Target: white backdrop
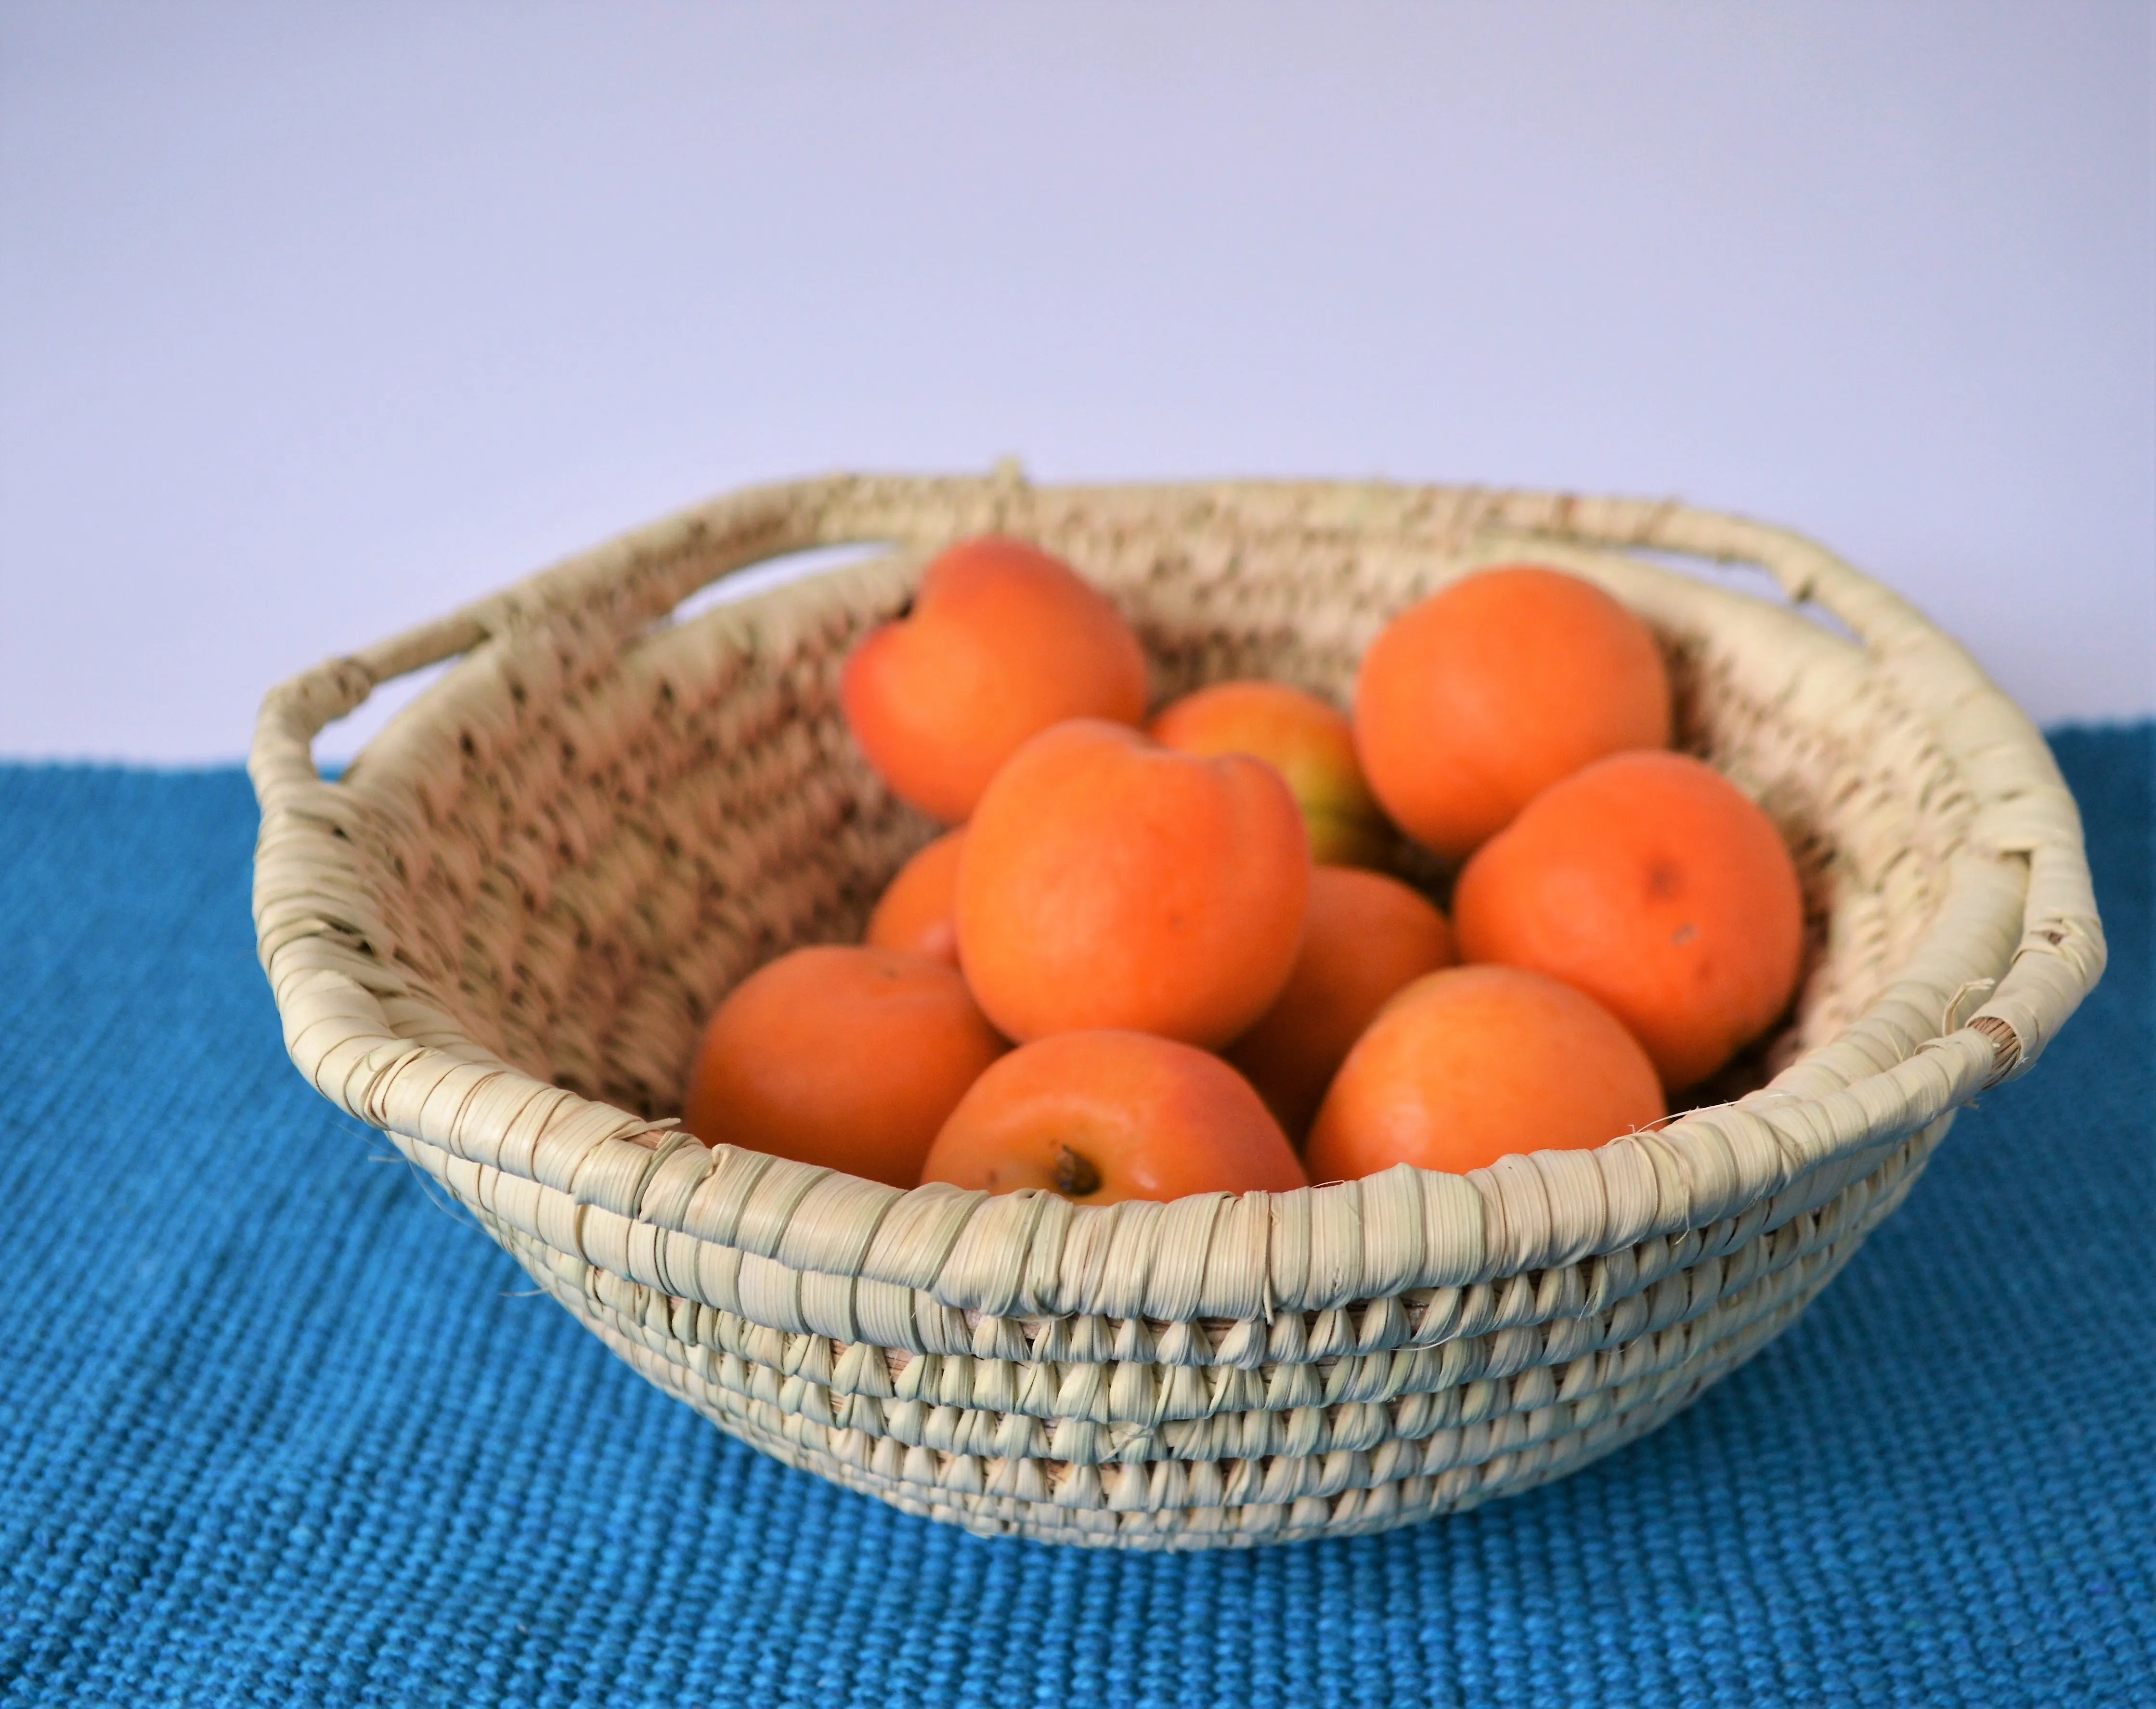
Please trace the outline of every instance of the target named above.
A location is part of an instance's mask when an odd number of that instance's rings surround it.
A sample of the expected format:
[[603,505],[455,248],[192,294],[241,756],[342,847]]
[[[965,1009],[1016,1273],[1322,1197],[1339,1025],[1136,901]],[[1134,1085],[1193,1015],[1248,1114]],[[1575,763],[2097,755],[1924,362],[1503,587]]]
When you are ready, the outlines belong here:
[[2156,241],[2150,157],[2150,9],[2131,0],[2010,4],[1064,5],[105,4],[8,0],[0,36],[0,753],[194,760],[239,756],[261,689],[288,671],[426,617],[601,536],[737,484],[839,468],[973,469],[1017,452],[1038,479],[1306,473],[1670,494],[1801,526],[1916,598],[2043,719],[2147,715],[2156,705]]

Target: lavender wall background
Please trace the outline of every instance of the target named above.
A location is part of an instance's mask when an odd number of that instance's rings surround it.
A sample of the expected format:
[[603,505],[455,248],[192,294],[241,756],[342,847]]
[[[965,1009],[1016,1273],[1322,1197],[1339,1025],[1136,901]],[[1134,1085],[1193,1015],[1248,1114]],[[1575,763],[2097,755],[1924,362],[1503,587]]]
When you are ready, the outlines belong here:
[[[241,754],[261,689],[290,670],[439,612],[573,548],[737,484],[839,468],[976,469],[1013,451],[1041,479],[1329,473],[1668,494],[1802,526],[1914,597],[2044,720],[2148,715],[2156,701],[2156,237],[2151,171],[2151,8],[2142,3],[1123,5],[119,4],[8,0],[0,36],[0,754],[195,761]],[[327,744],[349,752],[366,713]]]

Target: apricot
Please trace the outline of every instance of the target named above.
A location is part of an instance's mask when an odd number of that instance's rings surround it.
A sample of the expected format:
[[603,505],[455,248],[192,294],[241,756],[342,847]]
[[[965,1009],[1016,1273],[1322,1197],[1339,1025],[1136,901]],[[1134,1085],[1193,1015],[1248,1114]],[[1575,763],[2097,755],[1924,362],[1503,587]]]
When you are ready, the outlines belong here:
[[963,828],[935,839],[911,857],[886,887],[871,914],[864,942],[872,947],[929,956],[955,966],[957,962],[955,916],[956,876],[964,833]]
[[1009,1047],[988,1024],[955,967],[928,957],[860,947],[827,946],[796,950],[760,968],[732,991],[707,1024],[684,1109],[688,1129],[709,1144],[728,1143],[908,1188],[914,1186],[934,1136],[975,1079]]
[[1471,575],[1399,614],[1368,648],[1359,672],[1353,721],[1356,747],[1370,786],[1388,813],[1411,836],[1445,857],[1459,859],[1507,824],[1539,791],[1595,759],[1623,750],[1667,747],[1671,734],[1671,691],[1666,666],[1650,631],[1628,609],[1590,582],[1549,568],[1515,565]]
[[1155,741],[1173,749],[1208,757],[1239,752],[1267,762],[1282,774],[1304,818],[1314,861],[1321,865],[1374,865],[1384,860],[1392,842],[1389,829],[1362,774],[1348,719],[1314,695],[1282,683],[1253,680],[1223,682],[1181,697],[1155,716],[1148,731]]
[[1058,721],[1086,716],[1136,725],[1143,716],[1147,695],[1147,664],[1137,638],[1111,603],[1059,559],[1019,541],[990,536],[961,541],[937,556],[924,569],[908,616],[879,627],[855,648],[843,669],[839,697],[847,723],[868,761],[901,798],[948,824],[968,819],[988,780],[1022,742]]
[[1803,902],[1794,863],[1768,818],[1726,778],[1698,759],[1666,752],[1620,754],[1594,763],[1548,790],[1469,861],[1455,889],[1455,926],[1466,958],[1537,969],[1587,993],[1619,1018],[1644,1045],[1669,1091],[1681,1091],[1711,1075],[1782,1014],[1795,988],[1803,953]]
[[1136,1198],[1163,1200],[1205,1192],[1287,1191],[1308,1184],[1292,1147],[1251,1086],[1219,1058],[1178,1041],[1126,1030],[1064,1032],[1019,1047],[984,1073],[954,1110],[930,1149],[921,1178],[997,1193],[1043,1188],[1083,1203],[1101,1204]]
[[1589,1148],[1659,1121],[1666,1112],[1652,1064],[1621,1024],[1591,999],[1547,976],[1511,967],[1465,967],[1426,975],[1394,996],[1352,1049],[1325,1098],[1304,1154],[1312,1181],[1358,1178],[1400,1164],[1462,1173],[1514,1152]]
[[1286,984],[1300,942],[1312,862],[1301,819],[1279,773],[1245,755],[1203,758],[1160,747],[1127,726],[1081,719],[1055,726],[1026,742],[991,782],[969,824],[958,868],[957,919],[961,966],[984,1012],[1000,1030],[1022,1042],[1065,1031],[1118,1029],[1149,1032],[1208,1048],[1226,1043],[1255,1021]]
[[1423,896],[1394,878],[1353,868],[1320,866],[1312,871],[1302,944],[1286,986],[1264,1016],[1224,1052],[1226,1060],[1242,1071],[1291,1137],[1306,1132],[1334,1074],[1356,1040],[1388,999],[1414,979],[1456,960],[1450,931],[1441,913]]

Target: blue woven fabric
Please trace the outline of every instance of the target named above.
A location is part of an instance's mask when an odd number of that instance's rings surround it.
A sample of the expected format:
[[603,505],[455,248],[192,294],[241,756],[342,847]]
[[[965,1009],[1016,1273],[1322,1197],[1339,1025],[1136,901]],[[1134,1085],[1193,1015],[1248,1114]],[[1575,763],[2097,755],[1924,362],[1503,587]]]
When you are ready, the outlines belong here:
[[11,1292],[0,1372],[0,1701],[228,1704],[2117,1704],[2156,1701],[2156,1198],[2149,929],[2151,727],[2062,733],[2056,745],[2086,809],[2114,956],[2111,974],[2036,1072],[1967,1114],[1915,1193],[1796,1328],[1668,1428],[1578,1475],[1519,1499],[1387,1536],[1209,1557],[1143,1557],[974,1540],[783,1468],[733,1443],[612,1359],[480,1234],[443,1214],[405,1164],[305,1088],[284,1058],[247,919],[253,803],[240,775],[0,767],[0,1209]]

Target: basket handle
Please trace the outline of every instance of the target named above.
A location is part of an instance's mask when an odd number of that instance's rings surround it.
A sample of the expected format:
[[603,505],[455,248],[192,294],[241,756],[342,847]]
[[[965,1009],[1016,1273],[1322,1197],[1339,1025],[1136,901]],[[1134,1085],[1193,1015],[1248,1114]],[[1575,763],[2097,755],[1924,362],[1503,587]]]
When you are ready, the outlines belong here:
[[1018,460],[1006,457],[984,475],[945,477],[833,475],[740,490],[610,540],[454,613],[290,679],[264,697],[249,763],[258,789],[279,782],[320,782],[311,746],[323,726],[354,711],[381,685],[472,649],[493,635],[567,615],[619,640],[636,634],[706,587],[785,553],[819,547],[888,539],[921,543],[1001,526],[1032,494]]
[[248,768],[259,792],[298,783],[321,784],[311,743],[326,725],[351,714],[388,682],[469,652],[495,635],[568,614],[620,639],[636,634],[701,589],[774,557],[824,542],[824,520],[857,483],[840,476],[747,490],[663,521],[566,560],[451,613],[295,675],[270,690],[260,710]]

